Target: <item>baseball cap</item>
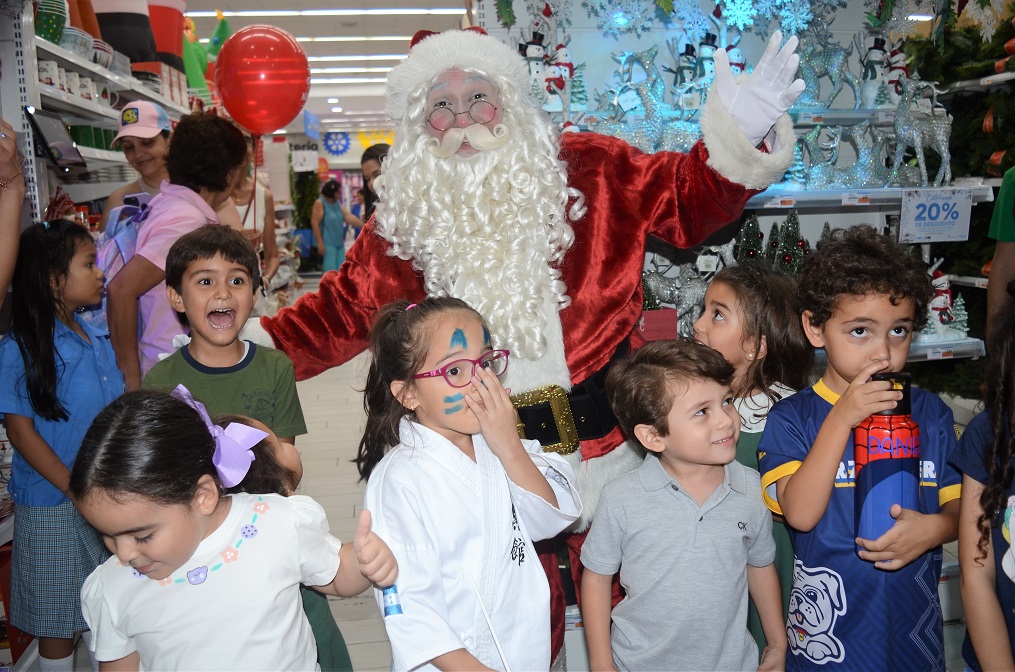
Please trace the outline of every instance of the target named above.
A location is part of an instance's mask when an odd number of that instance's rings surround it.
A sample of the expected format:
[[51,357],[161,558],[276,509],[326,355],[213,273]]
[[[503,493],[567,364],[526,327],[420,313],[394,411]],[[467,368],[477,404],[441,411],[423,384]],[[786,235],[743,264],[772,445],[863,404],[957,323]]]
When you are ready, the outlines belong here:
[[114,147],[122,137],[129,137],[152,138],[164,131],[171,132],[172,128],[170,118],[164,109],[158,105],[147,101],[136,101],[127,104],[120,112],[117,128],[118,132],[110,146]]

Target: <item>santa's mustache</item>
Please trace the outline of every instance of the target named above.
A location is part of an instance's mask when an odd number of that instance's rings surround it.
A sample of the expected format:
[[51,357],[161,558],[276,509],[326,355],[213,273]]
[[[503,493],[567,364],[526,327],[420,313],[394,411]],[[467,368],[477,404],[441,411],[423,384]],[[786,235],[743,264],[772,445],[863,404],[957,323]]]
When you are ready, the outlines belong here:
[[476,150],[493,150],[502,146],[509,140],[509,134],[505,125],[499,123],[492,132],[483,124],[475,123],[465,127],[452,127],[446,130],[442,139],[433,138],[433,142],[428,147],[429,151],[438,158],[447,158],[456,154],[462,144],[466,142]]

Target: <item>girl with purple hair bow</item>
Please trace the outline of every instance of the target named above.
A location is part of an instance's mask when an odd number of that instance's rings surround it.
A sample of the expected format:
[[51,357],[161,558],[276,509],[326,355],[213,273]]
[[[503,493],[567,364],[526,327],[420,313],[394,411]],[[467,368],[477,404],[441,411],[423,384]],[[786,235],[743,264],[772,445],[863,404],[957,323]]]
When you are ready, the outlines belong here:
[[314,638],[302,608],[299,589],[301,582],[329,595],[355,596],[372,585],[391,586],[397,575],[397,564],[387,544],[370,530],[370,513],[364,510],[352,542],[344,544],[330,534],[322,507],[308,497],[236,492],[268,434],[236,421],[221,428],[213,423],[202,405],[181,385],[172,394],[146,389],[125,394],[101,411],[86,434],[71,475],[70,490],[80,514],[100,532],[113,557],[90,575],[82,591],[82,609],[92,632],[91,644],[97,660],[116,670],[171,669],[318,670]]

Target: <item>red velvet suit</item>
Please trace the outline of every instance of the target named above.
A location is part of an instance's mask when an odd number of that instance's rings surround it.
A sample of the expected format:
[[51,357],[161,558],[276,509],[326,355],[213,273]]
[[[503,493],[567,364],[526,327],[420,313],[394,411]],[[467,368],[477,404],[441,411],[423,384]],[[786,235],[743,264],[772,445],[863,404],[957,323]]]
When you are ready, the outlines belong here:
[[[706,165],[708,154],[702,141],[686,154],[666,152],[647,155],[614,138],[590,133],[564,133],[561,138],[561,158],[568,163],[568,185],[584,193],[587,214],[573,225],[575,242],[564,258],[561,271],[572,304],[560,313],[567,363],[573,384],[579,384],[602,368],[634,329],[642,309],[643,297],[641,281],[647,235],[652,235],[680,248],[692,247],[740,215],[748,198],[755,193],[727,180]],[[303,380],[347,361],[367,348],[367,335],[376,310],[399,297],[414,301],[424,298],[423,280],[409,262],[387,255],[389,243],[376,234],[370,221],[350,250],[341,269],[324,275],[318,293],[305,295],[291,307],[260,321],[276,343],[294,362],[297,378]],[[555,555],[543,554],[551,585],[554,629],[553,650],[556,656],[562,642],[564,602]],[[603,456],[624,441],[617,427],[607,437],[581,443],[582,460]],[[572,565],[581,568],[576,553],[584,534],[572,542]]]

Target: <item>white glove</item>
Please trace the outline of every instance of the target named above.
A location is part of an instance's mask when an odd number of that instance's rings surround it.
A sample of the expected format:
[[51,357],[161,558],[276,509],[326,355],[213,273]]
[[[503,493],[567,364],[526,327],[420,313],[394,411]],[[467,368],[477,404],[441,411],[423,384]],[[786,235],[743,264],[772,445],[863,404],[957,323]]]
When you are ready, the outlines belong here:
[[719,49],[713,54],[715,73],[711,94],[718,94],[721,103],[753,146],[759,146],[776,122],[790,107],[805,88],[803,79],[795,79],[800,57],[794,53],[798,42],[797,36],[792,36],[780,50],[782,34],[777,30],[772,36],[762,57],[754,71],[739,84],[735,81],[724,49]]

